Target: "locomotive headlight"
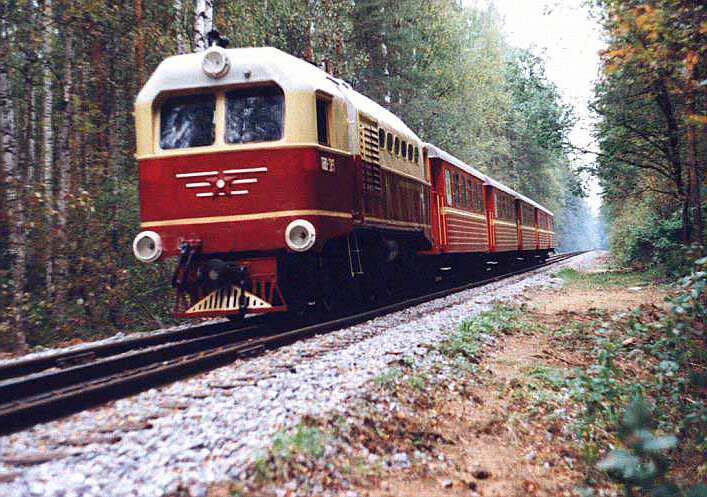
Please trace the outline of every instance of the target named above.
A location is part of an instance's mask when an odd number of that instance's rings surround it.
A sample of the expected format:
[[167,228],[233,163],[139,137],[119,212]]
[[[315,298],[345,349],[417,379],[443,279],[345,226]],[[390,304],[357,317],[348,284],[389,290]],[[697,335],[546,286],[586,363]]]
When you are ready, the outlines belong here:
[[206,51],[202,60],[202,69],[208,76],[214,79],[218,79],[226,75],[230,68],[230,61],[224,49],[218,46],[212,46]]
[[155,231],[145,231],[138,234],[133,241],[133,252],[137,259],[146,263],[153,262],[161,256],[163,250],[161,237]]
[[287,227],[285,233],[285,240],[288,247],[294,251],[299,252],[303,252],[308,250],[314,245],[316,238],[316,231],[313,225],[308,221],[300,219],[291,222]]

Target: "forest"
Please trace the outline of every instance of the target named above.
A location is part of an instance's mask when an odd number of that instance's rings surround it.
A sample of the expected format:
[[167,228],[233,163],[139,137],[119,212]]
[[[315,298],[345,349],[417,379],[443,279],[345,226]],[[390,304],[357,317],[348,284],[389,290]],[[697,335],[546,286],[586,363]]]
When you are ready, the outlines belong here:
[[215,0],[148,2],[140,0],[3,0],[0,4],[0,304],[0,347],[20,350],[62,341],[91,339],[171,324],[171,263],[148,265],[137,263],[129,247],[139,225],[132,101],[154,68],[167,56],[203,49],[204,22],[229,37],[231,46],[273,46],[306,60],[351,83],[355,89],[389,108],[421,136],[555,211],[561,250],[595,247],[595,222],[583,197],[582,170],[599,176],[604,194],[603,221],[611,235],[612,248],[623,262],[653,263],[670,257],[675,265],[691,241],[702,243],[701,166],[705,150],[705,9],[684,1],[595,0],[588,5],[603,27],[609,43],[592,106],[598,117],[596,163],[576,164],[569,158],[577,151],[567,137],[576,117],[545,73],[545,61],[538,54],[511,46],[503,34],[503,23],[494,9],[468,6],[455,0],[279,0],[230,2]]
[[602,67],[591,106],[598,118],[595,134],[599,149],[590,171],[600,179],[603,201],[603,217],[607,227],[613,256],[621,263],[659,269],[662,273],[677,275],[686,270],[692,260],[702,254],[704,241],[704,161],[707,150],[707,59],[707,6],[694,2],[674,0],[633,1],[629,0],[595,0],[590,6],[602,26],[608,46],[602,54]]

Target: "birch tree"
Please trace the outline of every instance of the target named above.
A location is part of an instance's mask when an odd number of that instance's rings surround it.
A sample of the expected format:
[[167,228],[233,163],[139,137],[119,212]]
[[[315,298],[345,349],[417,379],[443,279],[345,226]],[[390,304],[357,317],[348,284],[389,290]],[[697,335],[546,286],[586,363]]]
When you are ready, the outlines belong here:
[[15,135],[15,119],[12,99],[10,97],[10,84],[7,63],[9,56],[7,39],[9,35],[4,20],[0,24],[0,35],[2,59],[0,59],[0,131],[2,138],[3,164],[7,171],[7,207],[10,211],[11,229],[9,252],[13,256],[12,287],[12,322],[18,350],[22,352],[27,351],[28,348],[24,332],[24,323],[22,306],[24,298],[24,293],[26,250],[23,232],[24,226],[24,210],[22,190],[23,181],[20,172]]
[[45,266],[46,292],[50,300],[54,292],[53,269],[54,262],[53,257],[53,246],[51,233],[53,226],[53,168],[54,164],[53,147],[53,127],[52,123],[53,113],[52,73],[51,68],[51,45],[53,29],[53,13],[52,0],[45,0],[44,7],[44,29],[42,50],[43,60],[42,70],[43,74],[43,132],[42,161],[45,207],[47,214],[46,220],[48,236],[45,251]]
[[205,51],[208,47],[207,35],[213,28],[213,0],[196,0],[195,11],[194,38],[194,52]]
[[60,322],[66,319],[66,310],[68,290],[68,256],[66,249],[68,210],[68,201],[71,182],[70,173],[71,166],[70,147],[73,131],[73,111],[72,98],[73,86],[72,63],[74,56],[72,35],[68,33],[65,40],[66,62],[63,93],[64,117],[65,124],[62,130],[59,146],[59,188],[57,202],[57,228],[60,245],[63,249],[57,257],[56,268],[57,278],[62,279],[62,284],[58,286],[56,298],[57,317]]

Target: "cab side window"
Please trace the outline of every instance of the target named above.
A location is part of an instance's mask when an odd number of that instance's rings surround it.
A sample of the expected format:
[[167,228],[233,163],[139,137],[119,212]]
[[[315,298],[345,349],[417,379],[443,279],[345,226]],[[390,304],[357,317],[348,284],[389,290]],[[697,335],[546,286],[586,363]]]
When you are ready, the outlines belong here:
[[317,94],[316,103],[317,123],[318,143],[326,146],[330,145],[329,138],[329,118],[331,103],[331,99]]

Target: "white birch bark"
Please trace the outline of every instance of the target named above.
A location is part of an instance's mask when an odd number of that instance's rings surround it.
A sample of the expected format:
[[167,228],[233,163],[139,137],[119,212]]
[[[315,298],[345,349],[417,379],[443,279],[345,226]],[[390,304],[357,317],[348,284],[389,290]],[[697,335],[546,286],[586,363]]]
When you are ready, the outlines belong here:
[[[66,65],[64,81],[63,96],[66,106],[63,118],[64,125],[61,132],[57,161],[59,165],[59,188],[56,201],[57,211],[57,227],[59,246],[65,246],[66,236],[68,198],[70,186],[70,137],[73,125],[73,112],[71,100],[73,85],[72,71],[73,49],[71,34],[68,33],[65,41],[66,59]],[[68,292],[68,255],[61,249],[56,256],[56,278],[61,281],[56,290],[56,303],[57,315],[59,322],[64,322],[66,315],[66,304]]]
[[45,252],[46,290],[50,300],[54,292],[53,268],[54,264],[52,238],[51,234],[53,226],[53,168],[54,164],[53,147],[52,105],[53,103],[51,63],[51,43],[53,30],[52,21],[53,13],[52,0],[45,0],[44,9],[43,57],[43,89],[44,93],[43,106],[43,132],[42,161],[45,207],[47,215],[47,230],[49,234],[46,245]]
[[[0,60],[0,133],[2,140],[3,162],[7,172],[7,199],[11,228],[9,249],[13,259],[12,283],[13,293],[12,318],[17,348],[23,352],[28,350],[24,332],[24,324],[22,308],[24,293],[26,250],[24,236],[24,209],[22,191],[23,182],[21,176],[16,148],[15,121],[13,105],[9,95],[9,78],[4,58]],[[2,53],[7,54],[4,38],[1,47]]]
[[183,29],[184,16],[183,15],[183,5],[182,0],[174,0],[174,27],[176,35],[176,42],[177,50],[178,54],[183,55],[186,51]]
[[195,52],[203,51],[208,48],[207,34],[213,29],[213,0],[196,0],[195,11],[195,19],[194,32],[195,30],[194,48]]

